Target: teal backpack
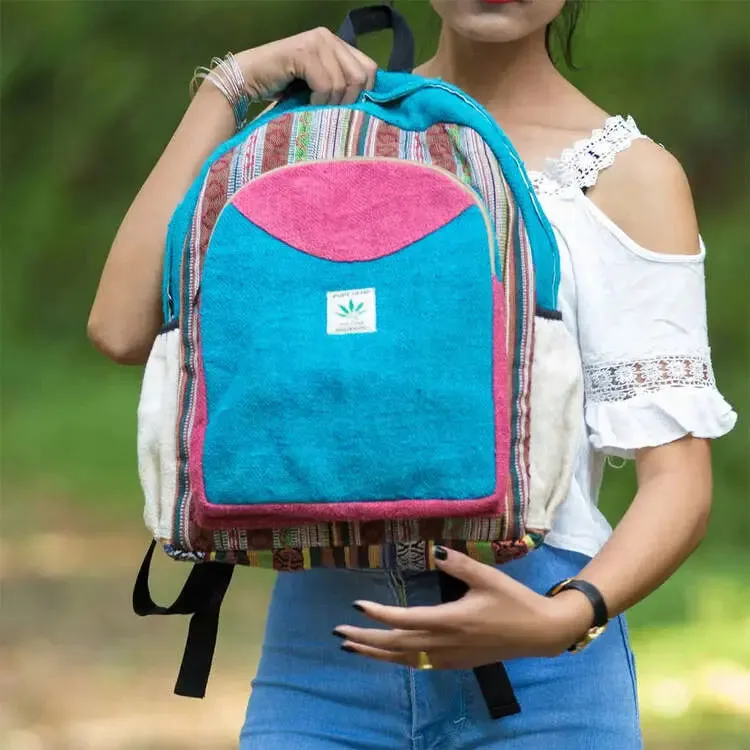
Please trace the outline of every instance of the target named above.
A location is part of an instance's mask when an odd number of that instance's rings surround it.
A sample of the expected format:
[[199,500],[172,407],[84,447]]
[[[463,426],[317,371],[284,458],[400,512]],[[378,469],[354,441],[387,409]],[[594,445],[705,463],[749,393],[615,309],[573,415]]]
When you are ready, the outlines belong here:
[[[374,87],[349,106],[311,106],[301,85],[213,153],[170,221],[164,266],[163,325],[146,366],[139,409],[138,465],[146,501],[144,518],[154,538],[136,582],[132,604],[138,614],[187,614],[193,616],[176,693],[203,697],[214,650],[221,602],[236,564],[287,572],[319,567],[430,569],[432,545],[444,544],[489,564],[501,564],[539,546],[570,483],[582,402],[582,380],[577,352],[558,311],[559,256],[553,232],[538,203],[518,154],[488,112],[461,90],[443,81],[412,75],[414,42],[405,20],[389,6],[354,10],[340,32],[353,45],[358,34],[389,27],[395,31],[389,71],[378,71]],[[170,557],[195,564],[182,593],[171,607],[155,606],[148,589],[149,566],[157,542]],[[476,670],[492,715],[501,716],[519,710],[500,664]],[[460,582],[442,577],[444,601],[464,595]]]

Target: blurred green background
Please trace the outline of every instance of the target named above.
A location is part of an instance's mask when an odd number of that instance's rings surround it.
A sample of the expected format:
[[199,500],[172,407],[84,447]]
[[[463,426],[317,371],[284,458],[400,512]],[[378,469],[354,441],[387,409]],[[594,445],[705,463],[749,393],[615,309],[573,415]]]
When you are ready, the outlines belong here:
[[[85,338],[85,322],[99,273],[118,224],[184,111],[193,67],[221,55],[322,24],[335,28],[353,3],[311,0],[80,1],[4,0],[2,7],[2,423],[2,639],[0,643],[0,747],[10,750],[155,750],[234,747],[256,658],[271,574],[241,570],[229,595],[209,696],[202,704],[170,696],[186,623],[139,621],[130,611],[130,586],[149,536],[141,526],[141,501],[135,468],[135,408],[141,370],[112,366],[92,351]],[[742,415],[750,408],[747,275],[750,270],[750,128],[750,3],[745,0],[591,0],[575,43],[578,70],[569,76],[610,112],[633,113],[642,128],[680,157],[690,177],[706,242],[710,331],[719,386]],[[733,434],[714,445],[715,507],[709,538],[680,572],[630,614],[648,750],[737,750],[750,747],[750,486],[748,429],[742,420]],[[404,0],[398,4],[417,30],[420,61],[433,51],[440,24],[425,0]],[[601,504],[614,523],[634,490],[632,467],[608,473]],[[158,590],[166,599],[187,572],[182,566],[160,560]],[[363,47],[383,62],[388,38],[380,34]]]

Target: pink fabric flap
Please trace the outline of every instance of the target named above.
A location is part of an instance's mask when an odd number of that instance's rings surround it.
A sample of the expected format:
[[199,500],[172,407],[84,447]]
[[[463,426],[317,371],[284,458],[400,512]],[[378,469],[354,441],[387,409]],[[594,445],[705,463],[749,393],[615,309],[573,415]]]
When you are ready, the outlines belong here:
[[454,180],[434,169],[405,161],[354,159],[328,162],[307,162],[281,168],[252,180],[235,194],[232,203],[245,217],[274,237],[301,251],[317,257],[344,262],[373,260],[396,252],[442,227],[475,203],[471,193]]

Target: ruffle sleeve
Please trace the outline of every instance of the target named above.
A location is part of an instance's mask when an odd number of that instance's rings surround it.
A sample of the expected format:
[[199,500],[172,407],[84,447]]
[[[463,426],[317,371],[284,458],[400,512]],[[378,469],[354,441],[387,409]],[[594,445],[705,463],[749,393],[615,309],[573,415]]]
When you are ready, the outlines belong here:
[[698,356],[660,360],[631,361],[597,367],[588,366],[585,371],[586,393],[585,415],[591,443],[594,449],[605,454],[633,459],[636,449],[666,444],[689,434],[702,438],[717,438],[731,431],[738,417],[716,387],[709,357],[707,352],[704,357]]
[[598,452],[631,459],[637,449],[662,445],[690,434],[702,438],[717,438],[732,430],[738,417],[717,388],[707,333],[703,242],[699,255],[663,255],[642,249],[627,238],[608,233],[597,254],[597,262],[578,275],[578,328],[584,374],[585,418],[591,444]]

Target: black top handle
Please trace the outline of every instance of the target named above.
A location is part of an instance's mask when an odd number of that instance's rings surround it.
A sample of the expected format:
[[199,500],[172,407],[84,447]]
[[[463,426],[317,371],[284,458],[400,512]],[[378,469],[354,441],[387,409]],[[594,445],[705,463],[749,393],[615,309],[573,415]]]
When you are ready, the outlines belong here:
[[352,46],[357,47],[357,37],[367,34],[391,28],[394,36],[392,50],[388,65],[388,70],[394,72],[411,72],[415,65],[415,39],[412,31],[403,15],[390,5],[375,5],[352,10],[345,19],[339,30],[338,35],[341,39]]

